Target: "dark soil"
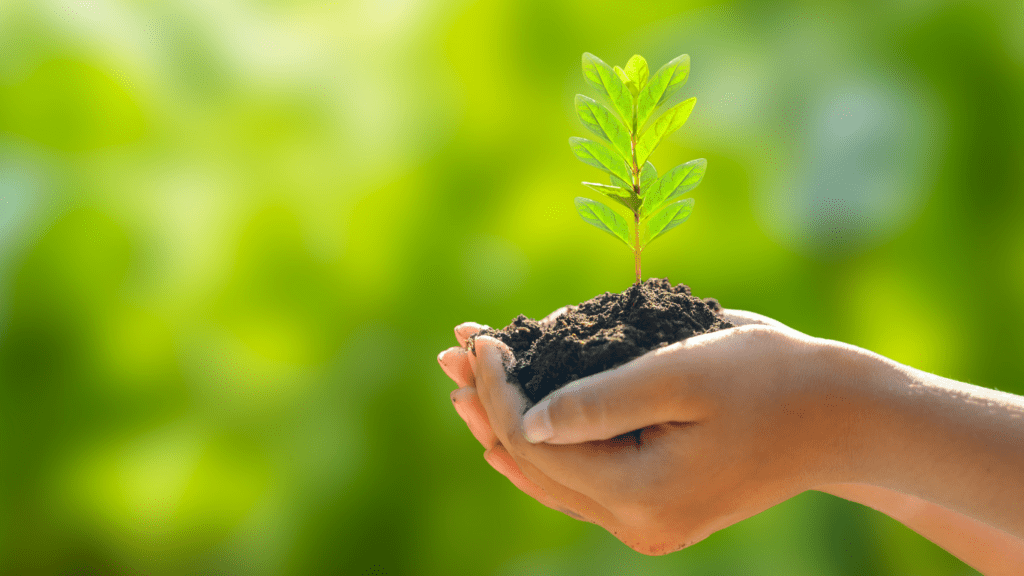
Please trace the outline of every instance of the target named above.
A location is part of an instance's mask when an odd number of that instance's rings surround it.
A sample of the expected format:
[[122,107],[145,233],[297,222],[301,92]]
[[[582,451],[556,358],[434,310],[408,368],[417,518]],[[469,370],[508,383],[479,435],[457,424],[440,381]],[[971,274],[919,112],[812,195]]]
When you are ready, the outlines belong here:
[[666,279],[651,278],[642,284],[635,284],[621,293],[605,293],[568,309],[556,317],[538,321],[519,315],[511,324],[500,330],[485,329],[476,334],[495,337],[510,347],[515,357],[514,364],[506,366],[509,381],[519,383],[532,405],[569,382],[621,365],[650,351],[694,336],[735,326],[722,317],[722,308],[714,298],[702,299],[692,296],[689,286],[681,284],[674,286]]

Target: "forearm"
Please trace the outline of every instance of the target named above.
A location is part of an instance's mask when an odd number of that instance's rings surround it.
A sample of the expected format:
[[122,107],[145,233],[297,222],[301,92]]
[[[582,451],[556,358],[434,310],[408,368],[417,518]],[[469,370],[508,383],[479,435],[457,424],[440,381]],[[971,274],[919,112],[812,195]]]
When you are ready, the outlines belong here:
[[852,400],[846,430],[853,436],[847,441],[850,450],[845,482],[880,486],[919,498],[980,521],[1018,538],[1024,538],[1024,398],[946,379],[910,368],[856,347],[833,343],[833,379]]
[[860,484],[832,484],[816,487],[817,490],[868,506],[898,521],[961,560],[986,576],[1012,576],[1020,573],[1020,566],[1024,565],[1024,541],[977,520],[923,500],[880,487]]

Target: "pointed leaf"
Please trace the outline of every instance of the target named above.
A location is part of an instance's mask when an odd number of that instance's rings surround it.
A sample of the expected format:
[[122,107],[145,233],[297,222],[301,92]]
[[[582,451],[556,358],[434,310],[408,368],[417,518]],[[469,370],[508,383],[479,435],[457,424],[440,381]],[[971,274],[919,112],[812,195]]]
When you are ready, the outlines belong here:
[[677,226],[683,223],[689,216],[693,210],[694,198],[688,198],[669,205],[663,210],[654,215],[642,228],[641,247],[645,246],[655,239]]
[[649,71],[648,65],[645,59],[639,55],[634,55],[629,60],[624,68],[624,71],[628,78],[634,82],[641,91],[648,81]]
[[630,179],[630,171],[627,165],[619,156],[604,145],[584,138],[573,137],[569,139],[572,151],[581,161],[603,170],[625,181]]
[[647,193],[653,183],[657,180],[658,176],[656,169],[650,162],[645,162],[641,168],[640,177],[640,196],[644,197]]
[[630,191],[617,186],[612,186],[596,183],[582,182],[582,184],[606,196],[635,213],[639,205],[639,201],[633,197]]
[[644,197],[641,213],[641,217],[645,218],[656,212],[662,207],[672,202],[679,197],[693,189],[699,184],[705,174],[707,163],[705,159],[696,159],[678,166],[674,168],[661,177],[656,188],[651,189]]
[[622,68],[618,66],[614,66],[613,69],[618,77],[622,80],[623,83],[628,83],[631,81]]
[[576,197],[574,201],[577,211],[584,221],[618,238],[630,247],[628,224],[624,218],[604,204],[582,197]]
[[639,93],[639,89],[635,83],[627,76],[622,68],[615,65],[614,70],[616,74],[622,81],[632,95],[635,100]]
[[630,183],[631,181],[624,180],[614,175],[612,175],[610,179],[612,185],[619,187],[632,192],[633,190],[633,185]]
[[636,146],[636,158],[638,163],[646,161],[655,148],[659,145],[663,138],[683,125],[690,114],[696,102],[696,98],[691,98],[671,108],[645,131],[641,135]]
[[626,128],[612,112],[596,101],[586,96],[578,94],[575,101],[577,113],[582,123],[593,133],[611,143],[626,163],[631,160],[632,150],[629,133]]
[[584,53],[582,59],[584,76],[588,83],[602,91],[609,99],[615,109],[627,125],[633,125],[633,97],[625,84],[610,66],[592,54]]
[[660,68],[642,88],[637,99],[637,128],[642,128],[656,108],[668,100],[686,82],[690,69],[690,56],[685,54],[674,59]]
[[614,186],[597,183],[582,182],[582,184],[592,189],[608,196],[615,197],[627,198],[631,197],[630,192],[618,186]]

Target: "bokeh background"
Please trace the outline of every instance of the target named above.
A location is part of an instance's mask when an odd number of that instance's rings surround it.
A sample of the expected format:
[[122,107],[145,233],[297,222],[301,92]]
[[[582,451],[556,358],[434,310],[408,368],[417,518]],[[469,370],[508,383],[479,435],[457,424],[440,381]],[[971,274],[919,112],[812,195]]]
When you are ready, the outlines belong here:
[[976,573],[928,541],[874,510],[811,491],[668,557],[642,557],[593,524],[580,523],[533,502],[491,468],[449,402],[452,387],[434,357],[455,342],[451,328],[468,319],[495,326],[629,287],[634,273],[629,249],[579,220],[571,200],[601,173],[574,160],[566,139],[586,134],[571,108],[574,93],[596,94],[582,80],[579,55],[587,50],[615,65],[640,52],[656,67],[682,53],[692,55],[692,74],[680,95],[699,99],[690,121],[652,156],[660,171],[700,156],[709,164],[691,220],[647,249],[643,274],[689,284],[696,295],[770,316],[812,335],[851,342],[912,366],[976,384],[1024,394],[1024,7],[1022,3],[955,0],[659,2],[400,0],[336,2],[261,0],[5,0],[0,3],[0,569],[7,573],[258,574],[534,574],[959,575]]

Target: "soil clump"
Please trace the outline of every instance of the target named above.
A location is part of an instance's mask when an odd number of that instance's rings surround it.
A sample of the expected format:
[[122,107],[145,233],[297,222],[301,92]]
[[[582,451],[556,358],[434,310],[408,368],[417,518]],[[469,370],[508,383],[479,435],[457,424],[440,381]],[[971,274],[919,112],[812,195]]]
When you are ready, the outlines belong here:
[[[693,336],[734,327],[722,315],[722,308],[715,298],[694,298],[689,287],[683,284],[672,285],[667,279],[652,278],[641,284],[634,284],[621,293],[605,293],[575,306],[568,306],[562,314],[537,321],[520,314],[505,328],[498,330],[487,328],[476,334],[491,336],[505,343],[513,352],[515,363],[505,365],[509,381],[518,383],[533,405],[555,390],[574,380],[616,367],[655,349],[666,346]],[[473,350],[473,338],[468,345]]]

